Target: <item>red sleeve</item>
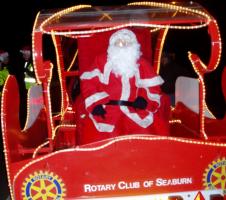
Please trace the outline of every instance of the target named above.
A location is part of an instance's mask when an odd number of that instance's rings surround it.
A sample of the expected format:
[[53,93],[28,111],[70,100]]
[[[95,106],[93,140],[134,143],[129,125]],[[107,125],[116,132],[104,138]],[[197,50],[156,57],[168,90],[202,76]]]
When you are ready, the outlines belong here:
[[103,73],[103,69],[106,58],[105,60],[102,56],[96,58],[91,68],[90,67],[91,71],[88,71],[81,73],[80,77],[81,81],[81,93],[83,98],[85,102],[85,106],[88,111],[88,112],[92,112],[93,109],[96,105],[100,104],[104,104],[108,102],[108,94],[104,90],[103,83],[101,83],[100,78],[101,74]]
[[[141,59],[140,62],[140,79],[141,81],[145,80],[145,83],[141,86],[143,87],[139,87],[138,94],[138,96],[141,96],[145,98],[148,102],[148,107],[147,109],[153,112],[157,110],[159,108],[160,104],[160,100],[158,102],[158,97],[161,98],[162,93],[161,90],[160,85],[161,85],[163,80],[162,79],[154,70],[153,68],[147,60],[143,59]],[[151,86],[147,84],[153,80],[154,79],[156,79],[156,85],[152,86]],[[152,95],[154,95],[154,98],[150,97],[150,93]]]

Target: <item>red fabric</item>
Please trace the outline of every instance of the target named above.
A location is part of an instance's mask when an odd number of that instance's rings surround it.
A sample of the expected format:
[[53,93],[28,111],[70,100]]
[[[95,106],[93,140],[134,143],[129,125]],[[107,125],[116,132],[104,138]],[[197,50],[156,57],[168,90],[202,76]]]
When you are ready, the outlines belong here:
[[[169,126],[170,102],[168,96],[163,94],[161,100],[161,105],[162,105],[154,115],[155,119],[155,123],[151,125],[152,126],[146,129],[145,129],[138,126],[132,121],[126,117],[118,117],[118,120],[117,129],[113,132],[110,133],[102,132],[97,131],[93,123],[89,117],[88,118],[88,113],[84,106],[83,101],[78,99],[76,103],[78,105],[75,107],[79,108],[77,114],[77,136],[76,140],[78,145],[87,144],[93,142],[101,141],[101,140],[115,137],[120,135],[135,134],[149,134],[166,136],[169,135],[170,128]],[[121,112],[119,109],[112,106],[113,110],[117,115],[118,116],[118,113]],[[84,118],[81,116],[85,116]]]
[[[121,111],[119,106],[114,105],[105,105],[109,100],[119,100],[122,92],[122,85],[120,76],[117,78],[112,72],[109,78],[109,85],[103,85],[97,77],[87,80],[81,80],[81,96],[77,99],[75,104],[77,112],[77,124],[78,136],[77,140],[79,144],[84,144],[122,135],[133,134],[145,134],[168,135],[169,131],[169,119],[170,105],[169,100],[164,94],[161,98],[161,105],[166,105],[159,108],[157,102],[148,100],[147,95],[147,91],[144,89],[138,89],[135,84],[135,78],[130,78],[130,96],[128,100],[133,102],[137,96],[143,96],[148,102],[148,107],[144,110],[140,110],[129,107],[127,108],[133,113],[137,113],[142,119],[147,116],[148,111],[155,111],[154,116],[154,123],[147,128],[143,128],[130,119]],[[103,73],[104,66],[106,62],[106,53],[109,39],[112,33],[111,31],[106,33],[102,33],[90,38],[80,38],[78,42],[80,75],[84,72],[89,72],[97,68]],[[140,44],[141,44],[142,58],[139,62],[140,66],[140,79],[149,79],[156,76],[153,68],[149,64],[151,60],[151,51],[150,34],[149,30],[143,32],[140,28],[132,31],[134,31]],[[101,104],[105,106],[106,114],[104,119],[99,116],[93,116],[100,123],[105,123],[114,124],[115,128],[113,132],[98,132],[89,116],[93,109],[97,104]],[[106,92],[109,96],[93,103],[85,109],[84,102],[86,98],[98,92]],[[161,94],[160,86],[150,87],[150,92],[156,94]],[[97,57],[96,55],[102,55]]]
[[[98,78],[98,77],[93,78],[90,80],[82,80],[81,84],[82,94],[84,99],[85,99],[93,94],[100,92],[106,92],[111,97],[107,97],[97,101],[93,104],[87,108],[90,113],[96,105],[101,104],[105,104],[109,102],[109,100],[119,100],[121,96],[122,90],[122,86],[121,77],[116,77],[112,72],[110,76],[109,84],[107,85],[101,84]],[[148,79],[153,78],[157,75],[154,71],[153,69],[145,59],[140,59],[139,63],[140,65],[140,73],[141,79]],[[134,101],[137,96],[141,96],[147,99],[147,93],[145,89],[141,88],[138,90],[135,83],[135,77],[134,77],[130,79],[130,96],[129,101]],[[104,66],[106,62],[106,57],[105,55],[101,55],[95,59],[92,69],[96,67],[103,73],[104,71]],[[149,103],[148,106],[147,110],[155,111],[158,107],[158,103],[153,101],[153,102]],[[150,92],[156,94],[160,94],[160,87],[158,86],[154,86],[156,87],[151,87]],[[143,115],[144,118],[147,113],[144,111],[140,111],[140,115]]]
[[[135,109],[129,106],[130,113],[137,113],[142,119],[146,117],[149,113],[149,111],[158,111],[154,113],[154,122],[148,128],[143,128],[137,124],[129,118],[121,111],[119,106],[113,105],[105,105],[111,100],[119,100],[122,92],[122,88],[121,77],[117,77],[112,73],[111,73],[108,85],[102,84],[97,77],[93,78],[89,80],[81,80],[81,86],[82,96],[84,100],[88,97],[99,92],[106,92],[109,96],[98,101],[94,103],[87,107],[87,111],[83,110],[83,114],[86,113],[86,117],[78,122],[79,126],[78,128],[79,132],[79,143],[83,144],[100,140],[117,136],[121,135],[136,134],[147,134],[164,135],[168,135],[169,131],[169,127],[168,123],[169,117],[169,107],[170,109],[169,100],[164,96],[162,96],[161,101],[162,106],[158,109],[158,102],[148,100],[147,94],[146,90],[142,88],[138,89],[135,84],[135,78],[130,78],[130,94],[129,101],[133,102],[137,96],[142,96],[149,102],[146,110]],[[111,133],[105,132],[99,132],[94,126],[94,125],[88,116],[92,111],[95,106],[100,104],[105,106],[106,114],[104,119],[100,116],[93,116],[98,123],[106,123],[115,125],[115,129]],[[141,58],[140,62],[140,74],[142,79],[155,77],[156,75],[151,67],[148,62]],[[100,71],[103,72],[104,65],[106,61],[106,57],[102,56],[96,59],[94,66],[98,66]],[[161,94],[160,86],[150,87],[150,92],[156,94]],[[81,105],[79,107],[81,110]]]

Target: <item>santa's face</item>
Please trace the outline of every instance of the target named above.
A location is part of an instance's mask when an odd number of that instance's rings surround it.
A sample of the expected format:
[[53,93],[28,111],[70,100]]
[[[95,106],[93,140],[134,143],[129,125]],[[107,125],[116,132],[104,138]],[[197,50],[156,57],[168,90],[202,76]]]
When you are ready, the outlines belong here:
[[128,47],[132,45],[132,42],[131,41],[124,38],[119,38],[115,41],[114,46],[124,48],[124,47]]
[[108,49],[108,63],[112,68],[112,72],[116,74],[118,76],[125,76],[130,77],[134,76],[137,71],[139,66],[137,62],[141,54],[140,51],[140,45],[136,42],[132,41],[131,38],[124,35],[123,37],[119,37],[115,39],[113,44],[110,44],[109,48]]

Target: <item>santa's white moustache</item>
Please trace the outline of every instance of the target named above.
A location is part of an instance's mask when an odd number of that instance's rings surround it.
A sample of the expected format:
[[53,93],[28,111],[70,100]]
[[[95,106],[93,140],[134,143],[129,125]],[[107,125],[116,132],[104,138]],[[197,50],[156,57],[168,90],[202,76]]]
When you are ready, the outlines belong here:
[[106,66],[110,66],[112,68],[112,72],[116,74],[117,75],[131,77],[137,72],[139,66],[137,62],[141,55],[140,49],[140,45],[138,44],[133,44],[129,46],[119,47],[112,45],[108,48],[108,56]]

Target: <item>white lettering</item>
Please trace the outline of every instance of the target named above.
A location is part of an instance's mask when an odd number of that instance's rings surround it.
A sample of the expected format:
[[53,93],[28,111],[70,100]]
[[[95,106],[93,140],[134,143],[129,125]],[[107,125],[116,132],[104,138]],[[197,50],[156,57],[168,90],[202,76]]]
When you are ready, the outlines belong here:
[[147,188],[152,186],[153,185],[153,181],[144,181],[143,183],[143,187]]
[[122,190],[129,189],[133,189],[140,188],[140,182],[131,182],[127,183],[127,182],[122,181],[118,183],[118,188]]
[[167,179],[157,178],[155,183],[157,187],[158,186],[164,186],[175,185],[179,185],[192,184],[192,178],[181,178]]
[[106,191],[115,190],[115,188],[116,184],[112,184],[98,185],[85,184],[84,187],[84,192],[87,193],[95,192],[99,191],[97,192],[102,191]]

